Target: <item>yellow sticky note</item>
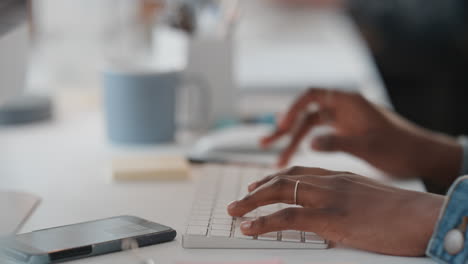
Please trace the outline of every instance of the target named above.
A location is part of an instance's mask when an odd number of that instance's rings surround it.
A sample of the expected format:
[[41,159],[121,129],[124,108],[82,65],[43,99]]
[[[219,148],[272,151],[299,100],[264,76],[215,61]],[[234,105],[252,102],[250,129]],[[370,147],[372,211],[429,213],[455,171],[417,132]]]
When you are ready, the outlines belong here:
[[164,157],[153,156],[149,157],[139,157],[119,158],[115,158],[112,163],[113,176],[115,180],[124,181],[160,181],[183,180],[188,179],[190,175],[190,166],[187,160],[182,157]]

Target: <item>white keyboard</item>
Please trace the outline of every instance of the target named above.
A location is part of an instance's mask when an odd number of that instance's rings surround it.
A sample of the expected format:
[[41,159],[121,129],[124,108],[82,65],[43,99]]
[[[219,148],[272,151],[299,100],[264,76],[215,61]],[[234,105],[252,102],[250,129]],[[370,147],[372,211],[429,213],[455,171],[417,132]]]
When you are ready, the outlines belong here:
[[204,165],[195,169],[200,178],[193,207],[182,242],[184,248],[212,248],[263,249],[324,249],[328,247],[328,242],[313,233],[294,231],[275,232],[253,237],[244,235],[240,230],[240,223],[246,220],[273,213],[289,206],[285,204],[278,204],[261,207],[241,218],[232,218],[227,212],[227,205],[234,200],[244,197],[247,193],[247,185],[270,174],[274,171],[266,168],[228,165]]

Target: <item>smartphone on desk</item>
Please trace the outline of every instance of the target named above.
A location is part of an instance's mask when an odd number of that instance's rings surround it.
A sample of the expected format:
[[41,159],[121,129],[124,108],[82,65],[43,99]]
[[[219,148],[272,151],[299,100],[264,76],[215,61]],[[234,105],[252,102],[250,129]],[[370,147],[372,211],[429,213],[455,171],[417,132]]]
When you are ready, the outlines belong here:
[[121,216],[106,219],[47,229],[18,235],[6,241],[3,247],[3,254],[17,263],[38,264],[43,264],[56,263],[99,255],[130,249],[126,245],[134,242],[134,246],[143,247],[174,240],[176,235],[176,231],[169,227],[132,216]]

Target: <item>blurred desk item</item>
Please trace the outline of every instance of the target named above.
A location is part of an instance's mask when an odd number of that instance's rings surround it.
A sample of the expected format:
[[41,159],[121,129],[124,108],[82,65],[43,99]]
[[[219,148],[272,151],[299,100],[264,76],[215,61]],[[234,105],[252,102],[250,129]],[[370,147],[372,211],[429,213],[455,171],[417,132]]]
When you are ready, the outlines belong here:
[[[48,123],[40,123],[0,130],[0,144],[2,148],[0,158],[0,187],[12,189],[19,189],[37,194],[44,199],[41,205],[22,230],[24,232],[86,221],[119,215],[134,215],[154,221],[170,224],[182,234],[192,206],[192,202],[199,177],[195,174],[193,180],[176,182],[136,182],[123,184],[112,180],[111,160],[116,156],[143,155],[185,155],[190,146],[179,144],[147,147],[137,150],[111,148],[107,143],[103,119],[100,113],[96,111],[77,114],[62,115],[56,121]],[[256,261],[274,258],[287,260],[287,264],[303,264],[309,261],[339,263],[350,260],[362,264],[413,264],[434,263],[429,258],[406,258],[381,255],[348,248],[341,246],[326,250],[309,251],[305,250],[187,250],[180,247],[181,237],[173,242],[157,246],[139,249],[138,256],[143,259],[153,259],[157,263],[171,264],[180,261],[214,262],[227,260],[234,261]],[[383,177],[381,173],[370,167],[366,163],[344,154],[315,154],[299,156],[293,161],[294,165],[320,166],[331,169],[351,171],[377,178]],[[90,264],[139,263],[137,257],[128,251],[109,255],[76,261],[75,264]],[[422,185],[417,182],[402,182],[401,187],[422,190]],[[273,161],[276,157],[270,156],[262,159]]]
[[267,154],[272,155],[279,155],[280,152],[286,148],[288,142],[286,137],[271,148],[267,150],[261,149],[259,145],[260,139],[271,132],[273,126],[267,125],[239,125],[215,131],[201,138],[194,146],[190,153],[190,158],[196,160],[202,161],[225,162],[247,162],[251,161],[249,155],[263,155]]
[[226,119],[236,118],[237,114],[236,112],[237,94],[234,78],[234,62],[233,39],[231,35],[226,38],[198,38],[192,39],[189,48],[189,56],[187,68],[187,72],[192,75],[197,75],[205,79],[208,83],[211,90],[211,114],[205,118],[209,123],[208,129],[214,127],[216,123]]
[[227,1],[219,0],[195,1],[193,7],[196,12],[196,30],[192,36],[189,47],[189,52],[187,68],[187,72],[193,74],[197,74],[207,80],[211,90],[211,111],[210,115],[206,117],[209,122],[208,128],[214,127],[216,123],[227,119],[231,119],[237,117],[236,107],[237,99],[237,89],[234,77],[234,68],[235,52],[234,48],[235,34],[234,28],[238,23],[238,18],[239,0],[231,0]]
[[[234,81],[233,58],[234,54],[233,45],[233,31],[237,16],[231,15],[236,9],[238,5],[222,4],[226,1],[209,0],[211,1],[192,1],[168,2],[165,11],[165,17],[156,22],[153,32],[153,56],[152,60],[155,65],[173,65],[178,64],[191,76],[195,76],[205,82],[205,88],[209,89],[209,93],[187,93],[186,97],[205,97],[210,100],[210,111],[201,118],[189,113],[184,119],[197,122],[193,130],[206,131],[215,126],[218,121],[237,117],[236,112],[236,89]],[[231,0],[226,2],[237,4],[237,0]],[[187,103],[181,103],[183,107]]]
[[311,86],[318,87],[354,90],[362,92],[367,98],[376,103],[389,106],[390,102],[385,89],[365,43],[361,38],[353,22],[344,11],[337,9],[289,8],[275,5],[274,2],[257,0],[243,2],[243,16],[237,32],[236,80],[241,90],[241,95],[245,97],[250,94],[296,94]]
[[44,96],[22,95],[24,96],[15,97],[4,102],[4,104],[0,106],[0,125],[12,125],[25,124],[35,122],[50,120],[53,114],[53,109],[52,102],[51,98]]
[[115,158],[112,163],[113,176],[115,180],[122,181],[168,181],[187,180],[190,175],[190,168],[187,160],[182,157],[162,157],[142,156]]

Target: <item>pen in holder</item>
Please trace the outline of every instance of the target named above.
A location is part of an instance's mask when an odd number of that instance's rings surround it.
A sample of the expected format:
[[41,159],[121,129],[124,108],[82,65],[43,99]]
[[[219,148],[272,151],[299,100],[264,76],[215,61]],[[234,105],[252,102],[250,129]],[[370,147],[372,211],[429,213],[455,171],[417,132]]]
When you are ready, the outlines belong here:
[[183,118],[190,121],[191,125],[190,129],[199,132],[205,132],[225,120],[229,120],[236,117],[237,102],[236,98],[237,92],[234,77],[234,29],[238,18],[239,0],[166,0],[163,15],[154,23],[153,38],[153,62],[159,64],[182,65],[188,76],[197,76],[197,80],[203,80],[206,87],[210,87],[209,93],[204,93],[200,90],[194,91],[190,90],[188,97],[209,97],[211,104],[209,113],[201,118],[196,112],[190,111]]

